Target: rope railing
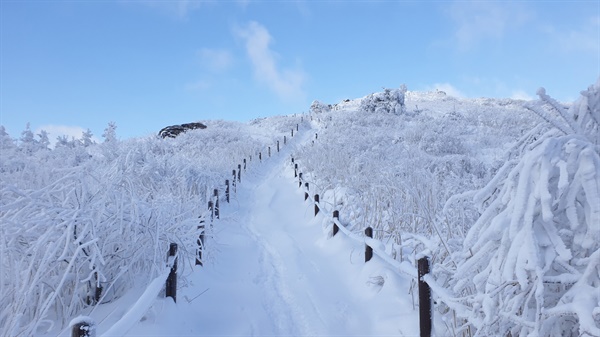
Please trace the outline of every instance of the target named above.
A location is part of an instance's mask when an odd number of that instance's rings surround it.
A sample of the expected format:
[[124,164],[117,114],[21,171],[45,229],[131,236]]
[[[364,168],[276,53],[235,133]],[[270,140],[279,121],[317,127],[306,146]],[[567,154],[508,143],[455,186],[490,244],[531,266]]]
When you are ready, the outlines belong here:
[[[136,302],[121,319],[106,331],[102,336],[121,336],[125,334],[139,321],[152,305],[164,286],[165,292],[165,297],[170,297],[176,302],[177,280],[177,243],[171,243],[169,249],[166,268],[160,275],[152,280]],[[205,246],[207,223],[212,227],[214,221],[221,218],[221,210],[219,197],[221,188],[214,188],[208,202],[208,209],[199,216],[198,235],[196,253],[196,265],[203,266],[203,253]],[[237,194],[237,187],[242,181],[242,171],[246,172],[253,155],[247,155],[236,168],[232,170],[232,179],[226,179],[223,188],[226,202],[230,204],[232,192]],[[96,324],[90,316],[80,316],[70,321],[71,337],[96,337]],[[299,130],[299,122],[291,131],[291,138],[298,134]],[[277,153],[281,152],[282,146],[279,140],[275,140]],[[267,146],[268,158],[272,157],[271,146]],[[258,151],[259,163],[263,162],[262,151]],[[287,145],[289,142],[286,136],[283,136],[283,145]]]
[[[325,213],[332,214],[331,223],[331,238],[335,237],[340,232],[353,241],[364,244],[365,248],[365,263],[369,262],[373,256],[376,256],[395,271],[401,276],[412,281],[416,281],[418,285],[419,299],[419,320],[421,337],[427,337],[431,336],[432,328],[431,289],[428,283],[431,281],[429,258],[424,256],[417,260],[417,269],[409,261],[397,261],[379,247],[385,247],[381,241],[373,238],[373,230],[370,226],[364,229],[364,235],[359,235],[351,231],[339,221],[339,211],[334,209],[325,210],[326,206],[322,201],[319,194],[311,194],[309,190],[311,183],[306,178],[300,170],[298,161],[293,157],[290,159],[294,169],[294,177],[298,179],[299,188],[303,188],[304,192],[304,200],[314,204],[315,212],[315,216],[319,216],[320,212],[323,217]],[[312,144],[318,139],[318,133],[315,133],[315,137]]]

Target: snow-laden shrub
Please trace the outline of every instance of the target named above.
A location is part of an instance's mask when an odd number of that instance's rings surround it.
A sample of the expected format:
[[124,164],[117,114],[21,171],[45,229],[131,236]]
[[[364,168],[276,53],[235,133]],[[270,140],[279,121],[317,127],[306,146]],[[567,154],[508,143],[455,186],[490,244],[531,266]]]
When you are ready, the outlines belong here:
[[[366,114],[355,105],[347,105],[338,111],[332,111],[320,117],[323,122],[312,124],[319,128],[318,138],[313,145],[299,149],[295,155],[303,173],[303,179],[310,182],[311,189],[322,196],[322,205],[328,209],[335,206],[340,212],[340,219],[349,229],[362,232],[365,226],[373,226],[376,238],[389,242],[410,233],[428,238],[436,246],[438,235],[432,225],[448,198],[454,194],[483,187],[499,167],[498,161],[493,157],[500,157],[505,151],[505,144],[515,142],[521,135],[523,130],[529,130],[534,124],[533,118],[522,117],[526,109],[514,106],[510,109],[496,106],[486,107],[469,100],[455,100],[456,107],[439,99],[417,103],[429,108],[416,117],[405,114],[392,118],[387,114]],[[452,214],[451,225],[439,225],[440,231],[444,238],[452,237],[462,241],[467,230],[476,219],[476,210],[468,209]],[[481,114],[504,120],[506,128],[492,127],[477,120]],[[459,118],[453,117],[450,111],[458,110]],[[325,195],[332,195],[329,201]]]
[[367,112],[386,113],[401,114],[405,112],[405,96],[407,89],[405,85],[403,85],[397,89],[386,89],[382,92],[369,95],[362,99],[360,107],[360,110]]
[[88,313],[96,302],[97,289],[102,288],[100,302],[111,301],[136,286],[142,286],[164,268],[165,254],[171,242],[179,243],[179,256],[188,258],[180,263],[183,272],[195,253],[198,219],[204,212],[213,188],[222,187],[234,168],[245,158],[272,144],[295,125],[300,118],[279,118],[267,131],[241,123],[214,121],[207,130],[190,131],[174,139],[152,137],[119,141],[116,137],[114,122],[104,131],[105,142],[96,145],[85,141],[90,135],[84,134],[81,141],[69,141],[53,150],[42,149],[27,127],[20,144],[12,141],[4,129],[0,127],[0,297],[0,331],[6,336],[33,336],[67,323],[72,317]]
[[468,322],[465,326],[478,336],[504,335],[525,336],[600,336],[600,80],[581,95],[568,111],[562,105],[546,95],[543,89],[537,92],[541,100],[526,106],[552,124],[553,128],[541,135],[533,133],[530,137],[536,140],[526,146],[519,157],[509,160],[488,185],[473,196],[482,214],[466,235],[462,251],[454,256],[456,267],[451,280],[452,290],[456,298],[442,298],[456,315]]
[[331,110],[331,106],[327,104],[321,102],[317,100],[314,100],[311,105],[309,109],[309,112],[312,114],[319,114],[324,112],[328,112]]

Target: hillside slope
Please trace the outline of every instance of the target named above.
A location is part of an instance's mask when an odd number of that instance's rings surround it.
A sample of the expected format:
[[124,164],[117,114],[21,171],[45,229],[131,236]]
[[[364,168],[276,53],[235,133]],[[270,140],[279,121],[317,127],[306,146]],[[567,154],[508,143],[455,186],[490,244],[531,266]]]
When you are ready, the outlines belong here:
[[[245,123],[202,121],[209,127],[165,140],[153,137],[120,141],[112,136],[101,144],[73,140],[50,151],[42,136],[38,141],[27,129],[19,141],[12,140],[0,128],[0,213],[2,244],[0,325],[7,335],[67,335],[69,319],[81,314],[98,318],[100,333],[121,317],[150,281],[163,272],[165,251],[171,241],[181,245],[181,296],[177,304],[158,299],[131,333],[164,334],[171,330],[186,334],[348,334],[353,332],[416,335],[414,292],[415,279],[401,275],[399,265],[414,265],[417,258],[427,254],[434,264],[427,282],[433,286],[436,303],[435,334],[494,334],[510,330],[513,335],[528,334],[599,335],[599,306],[581,295],[598,290],[597,264],[598,242],[600,168],[598,129],[600,84],[596,84],[568,109],[540,91],[540,102],[488,99],[457,99],[436,91],[428,93],[391,90],[332,105],[314,103],[309,114],[271,117]],[[207,219],[206,205],[215,187],[224,193],[224,183],[244,161],[249,161],[236,200],[222,208],[224,216],[207,236],[204,268],[193,267],[199,218]],[[361,262],[363,243],[329,237],[333,210],[338,210],[343,228],[361,239],[365,228],[373,226],[377,247],[386,257],[365,265]],[[294,187],[289,154],[293,156],[312,194],[320,194],[321,217],[313,218],[311,205],[302,203],[302,192]],[[352,325],[360,316],[365,325]],[[284,152],[275,152],[278,141]]]

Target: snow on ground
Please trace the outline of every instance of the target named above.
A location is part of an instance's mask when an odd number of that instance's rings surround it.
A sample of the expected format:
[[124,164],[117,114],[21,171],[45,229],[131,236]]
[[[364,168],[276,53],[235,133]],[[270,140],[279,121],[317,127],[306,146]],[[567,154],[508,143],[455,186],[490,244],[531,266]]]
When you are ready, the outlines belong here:
[[[410,294],[406,293],[411,281],[401,277],[377,257],[364,264],[364,246],[341,235],[329,239],[323,224],[327,222],[325,215],[314,216],[312,204],[303,201],[303,191],[299,189],[289,162],[291,147],[287,147],[260,166],[255,166],[243,176],[236,195],[232,195],[231,204],[221,204],[221,219],[214,222],[214,234],[207,242],[208,250],[213,252],[204,267],[194,267],[193,272],[180,281],[176,304],[170,299],[157,299],[143,320],[131,329],[127,336],[293,336],[335,335],[342,336],[381,335],[418,336],[418,317]],[[97,333],[100,337],[118,317],[112,317],[99,324]],[[102,321],[103,317],[95,317],[96,321]]]
[[[434,335],[473,333],[480,335],[599,335],[597,298],[589,295],[598,289],[597,266],[598,240],[591,240],[598,232],[598,115],[600,84],[594,86],[569,110],[540,91],[541,100],[525,106],[513,100],[460,100],[439,93],[407,94],[402,114],[365,113],[356,100],[333,106],[313,104],[310,123],[301,116],[254,120],[248,127],[236,124],[198,135],[212,142],[208,145],[192,135],[177,138],[175,143],[154,139],[120,143],[111,141],[95,147],[76,143],[49,151],[43,138],[37,142],[28,130],[17,144],[0,127],[2,202],[0,209],[3,232],[1,290],[4,308],[0,314],[1,335],[69,336],[67,324],[75,312],[98,323],[99,337],[116,328],[128,331],[118,336],[377,335],[418,335],[414,278],[400,275],[401,264],[411,264],[419,254],[431,254],[434,265],[426,281],[434,286],[435,312]],[[215,186],[228,177],[232,165],[279,139],[298,124],[299,117],[304,132],[280,152],[243,172],[241,185],[231,204],[221,205],[222,217],[208,233],[204,268],[192,265],[198,210]],[[179,294],[177,303],[160,295],[165,273],[163,245],[180,242]],[[389,254],[390,265],[377,256],[366,265],[363,261],[364,242],[349,239],[343,233],[360,234],[366,225],[373,225],[380,248]],[[294,178],[289,159],[292,152],[313,192],[321,194],[321,205],[331,209],[316,217]],[[341,235],[329,239],[332,209],[340,209]],[[106,285],[100,306],[90,305],[92,293]],[[546,288],[545,281],[566,283],[563,289]],[[382,95],[371,95],[372,101],[389,108]],[[545,260],[538,260],[536,251],[544,251]],[[523,225],[526,236],[512,229]],[[126,223],[128,232],[114,230]],[[500,272],[490,261],[505,266]]]

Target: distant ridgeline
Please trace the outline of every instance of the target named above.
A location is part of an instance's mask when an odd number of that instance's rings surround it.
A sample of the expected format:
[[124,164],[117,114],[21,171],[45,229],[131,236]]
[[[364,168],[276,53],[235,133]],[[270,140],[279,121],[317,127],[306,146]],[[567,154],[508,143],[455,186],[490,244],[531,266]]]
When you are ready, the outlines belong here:
[[163,138],[169,137],[174,138],[180,134],[189,130],[200,129],[205,129],[207,126],[201,123],[184,123],[186,124],[168,126],[164,128],[159,131],[159,135]]

